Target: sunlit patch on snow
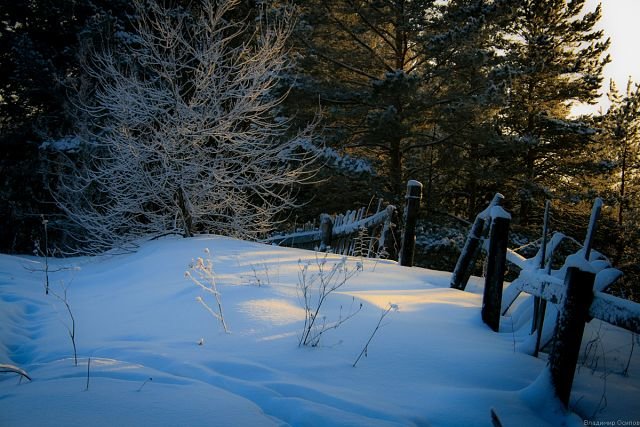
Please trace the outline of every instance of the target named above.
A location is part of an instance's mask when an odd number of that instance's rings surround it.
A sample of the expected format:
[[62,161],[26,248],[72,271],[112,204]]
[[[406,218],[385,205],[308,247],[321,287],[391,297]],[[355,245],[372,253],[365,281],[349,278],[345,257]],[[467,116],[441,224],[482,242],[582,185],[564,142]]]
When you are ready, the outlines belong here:
[[430,304],[445,304],[454,305],[460,307],[478,307],[478,296],[471,294],[449,289],[426,289],[424,290],[392,290],[370,291],[357,291],[345,293],[368,302],[382,309],[386,309],[390,303],[394,304],[398,306],[398,310],[406,312],[419,310],[423,306]]
[[258,300],[251,300],[244,302],[239,305],[239,310],[256,320],[269,322],[274,325],[284,325],[296,322],[304,319],[304,310],[287,301],[278,299],[262,299]]
[[288,333],[277,334],[264,337],[261,338],[257,341],[274,341],[287,338],[292,337],[297,335],[297,332],[286,332]]
[[110,371],[119,370],[140,369],[144,367],[139,364],[134,364],[121,361],[113,359],[103,358],[91,358],[91,365],[94,369],[97,368],[103,368]]

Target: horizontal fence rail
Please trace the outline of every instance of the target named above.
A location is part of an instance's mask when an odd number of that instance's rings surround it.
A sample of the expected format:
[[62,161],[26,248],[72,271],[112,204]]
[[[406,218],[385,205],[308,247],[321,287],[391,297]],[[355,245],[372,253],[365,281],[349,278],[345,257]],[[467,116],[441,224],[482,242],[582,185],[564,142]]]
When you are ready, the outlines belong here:
[[[389,205],[382,210],[382,199],[379,200],[377,212],[365,218],[366,211],[364,207],[358,210],[349,211],[345,214],[335,215],[321,214],[318,228],[307,223],[304,228],[295,232],[277,234],[261,241],[263,243],[323,251],[330,251],[338,254],[371,258],[384,258],[395,259],[398,254],[400,265],[411,267],[413,264],[415,248],[415,232],[422,196],[423,185],[419,182],[414,180],[409,180],[407,184],[407,191],[403,219],[403,227],[400,240],[396,234],[394,219],[397,215],[397,208],[393,205]],[[400,247],[395,243],[400,241]]]
[[[594,292],[593,301],[589,308],[589,316],[635,333],[640,333],[640,304],[632,301],[623,299],[601,292]],[[519,290],[526,293],[543,299],[549,302],[560,306],[564,304],[564,300],[566,295],[566,288],[563,283],[554,277],[547,276],[545,277],[530,277],[522,281],[515,284]]]
[[332,216],[327,214],[322,214],[320,218],[320,227],[315,229],[275,235],[261,241],[261,242],[275,245],[319,250],[324,251],[332,249],[337,253],[351,255],[356,249],[353,241],[359,234],[364,235],[363,239],[367,239],[369,244],[366,251],[370,252],[387,247],[392,240],[391,233],[393,225],[392,220],[397,208],[391,204],[369,217],[364,217],[364,208],[357,211],[349,211],[345,214]]

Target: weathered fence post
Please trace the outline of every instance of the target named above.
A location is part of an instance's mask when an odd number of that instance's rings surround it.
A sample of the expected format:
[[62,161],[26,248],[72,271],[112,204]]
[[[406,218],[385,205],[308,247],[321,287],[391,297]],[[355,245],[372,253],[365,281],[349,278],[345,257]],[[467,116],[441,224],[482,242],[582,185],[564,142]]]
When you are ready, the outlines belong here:
[[319,251],[326,252],[330,248],[332,243],[333,221],[330,215],[326,214],[321,214],[320,219],[320,227],[321,241],[319,247]]
[[415,231],[420,203],[422,196],[422,190],[423,186],[420,182],[413,180],[409,180],[407,186],[406,203],[404,213],[404,228],[401,240],[401,247],[399,257],[399,263],[403,266],[412,266],[414,261],[415,243],[416,238]]
[[553,348],[549,358],[549,366],[552,382],[557,396],[567,408],[568,407],[572,385],[585,326],[588,316],[589,308],[593,300],[593,289],[595,278],[595,273],[581,270],[577,267],[568,267],[565,278],[566,294],[563,306],[558,317],[553,343]]
[[[480,213],[476,217],[472,227],[453,272],[451,280],[450,287],[455,289],[464,290],[473,271],[476,259],[478,258],[481,248],[481,242],[484,236],[484,231],[486,228],[486,217],[484,213]],[[494,206],[500,206],[504,198],[500,193],[497,193],[489,204],[489,210]]]
[[511,217],[505,210],[498,206],[491,208],[491,216],[492,220],[486,273],[482,307],[482,320],[493,330],[498,332],[499,328],[503,285],[505,270],[509,229]]

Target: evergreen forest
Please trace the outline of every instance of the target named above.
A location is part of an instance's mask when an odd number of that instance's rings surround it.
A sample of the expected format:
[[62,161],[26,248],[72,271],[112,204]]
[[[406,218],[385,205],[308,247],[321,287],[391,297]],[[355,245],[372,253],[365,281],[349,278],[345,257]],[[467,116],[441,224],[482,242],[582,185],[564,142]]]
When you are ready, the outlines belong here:
[[[603,69],[610,60],[608,35],[597,27],[602,9],[589,10],[583,0],[223,0],[216,1],[32,0],[0,3],[0,253],[31,253],[41,247],[54,255],[119,246],[143,235],[219,233],[253,240],[285,227],[359,207],[375,209],[378,199],[403,207],[408,179],[423,183],[418,239],[417,265],[451,271],[472,221],[498,191],[505,196],[504,208],[512,214],[511,246],[533,251],[540,238],[545,201],[551,200],[551,228],[582,240],[595,197],[605,201],[594,245],[626,274],[612,292],[640,301],[640,132],[640,86],[630,79],[625,88],[604,80]],[[595,105],[604,91],[610,102],[608,110],[586,115],[574,113],[580,105]]]

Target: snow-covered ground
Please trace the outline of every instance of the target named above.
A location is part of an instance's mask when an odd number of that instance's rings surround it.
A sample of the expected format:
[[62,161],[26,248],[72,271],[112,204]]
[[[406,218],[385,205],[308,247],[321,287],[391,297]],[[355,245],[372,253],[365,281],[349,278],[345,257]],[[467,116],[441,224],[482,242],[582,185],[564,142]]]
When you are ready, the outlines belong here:
[[[326,331],[317,347],[298,347],[305,315],[297,287],[301,265],[309,263],[310,275],[316,267],[316,253],[211,236],[188,239],[170,238],[146,243],[134,254],[50,261],[50,287],[60,297],[67,288],[67,301],[75,319],[78,365],[74,367],[70,317],[61,299],[44,292],[44,264],[41,258],[0,255],[0,363],[17,365],[33,377],[31,383],[12,373],[0,373],[0,426],[364,426],[408,425],[425,426],[491,426],[492,407],[506,426],[585,425],[581,417],[623,425],[640,425],[640,361],[637,336],[594,320],[589,325],[584,339],[585,353],[574,384],[571,413],[565,414],[552,395],[545,369],[546,362],[517,351],[530,329],[529,323],[504,317],[501,333],[494,333],[480,321],[481,281],[477,280],[464,292],[448,289],[450,273],[401,267],[390,261],[348,259],[348,269],[362,262],[362,270],[326,300],[321,317],[329,324],[363,305],[359,313],[336,329]],[[200,295],[215,309],[215,302],[184,275],[193,259],[204,255],[205,248],[209,248],[229,332],[225,334],[219,322],[195,299]],[[399,308],[388,313],[356,367],[352,366],[390,302]],[[338,256],[328,256],[327,267],[339,261]],[[630,360],[627,376],[621,375]]]

